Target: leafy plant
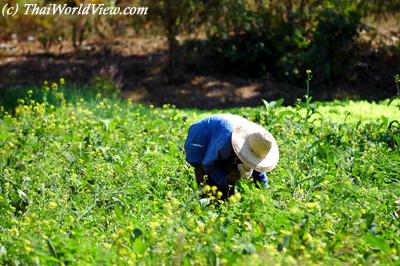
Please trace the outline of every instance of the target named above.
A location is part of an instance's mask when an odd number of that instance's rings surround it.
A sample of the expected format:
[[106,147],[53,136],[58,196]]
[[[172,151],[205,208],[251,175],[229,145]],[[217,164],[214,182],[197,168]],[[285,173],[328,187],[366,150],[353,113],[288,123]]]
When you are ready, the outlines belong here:
[[[320,103],[316,102],[303,103],[294,107],[282,105],[283,100],[264,102],[263,106],[256,108],[238,108],[227,111],[239,114],[268,128],[279,144],[280,160],[276,169],[269,174],[270,188],[263,191],[242,180],[237,187],[240,196],[220,204],[201,204],[192,168],[185,161],[182,147],[190,124],[211,113],[195,110],[180,110],[167,105],[161,107],[145,106],[115,99],[98,96],[86,99],[76,91],[75,97],[68,97],[65,80],[54,83],[45,83],[40,90],[32,91],[20,100],[13,116],[2,108],[0,119],[0,264],[9,265],[16,264],[142,264],[146,265],[174,263],[188,265],[233,264],[269,265],[360,264],[398,264],[400,251],[398,240],[400,224],[398,200],[400,191],[399,178],[400,142],[397,124],[391,122],[400,114],[398,109],[385,103],[349,102]],[[313,105],[319,114],[307,119],[308,108]],[[217,190],[212,195],[218,197]]]

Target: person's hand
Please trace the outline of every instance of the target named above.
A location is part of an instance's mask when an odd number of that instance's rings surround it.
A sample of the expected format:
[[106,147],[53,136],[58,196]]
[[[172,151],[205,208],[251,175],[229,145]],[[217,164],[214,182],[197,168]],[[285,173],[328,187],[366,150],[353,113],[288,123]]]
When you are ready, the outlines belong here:
[[240,174],[241,178],[248,179],[252,176],[253,171],[254,170],[250,168],[245,165],[246,164],[241,163],[237,165],[238,170]]
[[204,184],[207,176],[206,175],[203,170],[202,166],[200,165],[195,165],[194,167],[196,179],[198,185],[203,184]]

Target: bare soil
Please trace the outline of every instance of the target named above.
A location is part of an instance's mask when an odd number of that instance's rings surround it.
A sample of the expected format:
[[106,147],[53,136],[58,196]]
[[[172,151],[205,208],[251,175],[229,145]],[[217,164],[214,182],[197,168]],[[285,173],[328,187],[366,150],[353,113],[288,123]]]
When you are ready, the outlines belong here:
[[[271,77],[252,79],[229,75],[219,71],[202,71],[194,70],[185,64],[180,84],[169,84],[166,80],[163,70],[167,61],[166,40],[160,37],[141,37],[117,39],[107,43],[88,42],[77,52],[66,42],[57,44],[49,51],[44,52],[37,43],[0,43],[0,96],[7,92],[7,88],[14,87],[22,87],[42,84],[44,80],[55,81],[62,77],[70,84],[75,84],[79,86],[90,84],[95,76],[100,74],[110,76],[121,88],[121,96],[136,101],[160,105],[167,103],[183,108],[200,108],[204,109],[233,107],[238,106],[256,106],[261,104],[261,99],[272,100],[282,98],[288,104],[305,94],[305,86],[296,86],[283,81],[279,81]],[[393,96],[396,92],[393,75],[400,72],[400,55],[396,50],[388,49],[372,48],[364,53],[351,75],[357,73],[357,79],[352,82],[347,79],[338,80],[327,86],[321,87],[311,85],[311,95],[317,100],[327,100],[348,98],[353,99],[379,100]]]

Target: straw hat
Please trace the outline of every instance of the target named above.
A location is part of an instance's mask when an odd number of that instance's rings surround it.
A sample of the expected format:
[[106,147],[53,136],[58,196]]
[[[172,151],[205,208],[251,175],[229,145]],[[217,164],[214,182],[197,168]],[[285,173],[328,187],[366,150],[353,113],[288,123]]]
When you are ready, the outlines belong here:
[[246,165],[251,168],[261,172],[268,172],[274,169],[278,162],[279,158],[279,151],[278,146],[273,136],[264,128],[252,122],[251,122],[240,125],[234,128],[231,139],[233,150],[241,161]]

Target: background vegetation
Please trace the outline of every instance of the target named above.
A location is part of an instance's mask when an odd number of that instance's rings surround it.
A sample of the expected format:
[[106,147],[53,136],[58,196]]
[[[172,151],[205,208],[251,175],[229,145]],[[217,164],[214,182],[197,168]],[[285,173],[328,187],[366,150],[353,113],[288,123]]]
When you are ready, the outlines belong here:
[[[65,41],[70,42],[75,50],[80,50],[87,39],[97,39],[103,50],[110,52],[111,44],[116,38],[134,33],[137,39],[145,35],[164,35],[167,41],[168,59],[164,69],[169,82],[176,83],[182,82],[188,69],[211,69],[246,77],[271,77],[299,85],[303,83],[305,69],[311,69],[315,74],[315,82],[326,88],[340,80],[351,83],[362,82],[364,66],[360,65],[361,58],[367,54],[372,54],[376,46],[360,37],[373,33],[375,29],[366,23],[367,19],[389,16],[399,19],[400,2],[394,1],[291,0],[277,1],[253,0],[222,0],[200,1],[187,0],[181,1],[129,1],[125,0],[111,1],[86,0],[82,1],[63,1],[38,0],[29,2],[35,2],[42,6],[51,3],[66,3],[71,6],[83,3],[104,3],[109,6],[149,6],[149,11],[147,16],[66,16],[26,16],[21,13],[15,17],[0,17],[1,30],[0,39],[7,40],[39,42],[45,51],[49,51],[51,47],[58,46],[61,52]],[[394,38],[379,56],[388,60],[394,60],[392,53],[398,55],[400,47],[399,32],[395,30],[388,38]],[[7,2],[23,4],[25,0],[14,0]],[[390,70],[394,73],[399,72],[399,68]]]

